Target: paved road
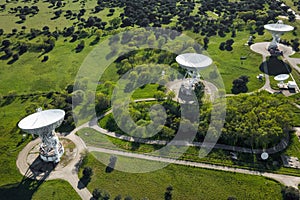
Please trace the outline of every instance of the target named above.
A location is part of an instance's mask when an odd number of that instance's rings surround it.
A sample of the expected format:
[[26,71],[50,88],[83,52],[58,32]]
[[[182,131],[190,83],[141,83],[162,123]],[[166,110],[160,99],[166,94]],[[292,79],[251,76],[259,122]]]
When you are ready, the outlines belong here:
[[169,163],[182,165],[191,166],[202,168],[218,170],[230,172],[234,172],[252,175],[255,175],[262,176],[274,179],[283,184],[287,186],[291,186],[297,188],[298,188],[298,184],[300,183],[300,177],[286,175],[278,174],[263,172],[256,171],[243,169],[228,167],[216,165],[201,163],[172,159],[160,157],[134,153],[107,149],[88,146],[88,150],[90,151],[99,152],[117,155],[141,159],[145,159],[147,160],[164,162]]

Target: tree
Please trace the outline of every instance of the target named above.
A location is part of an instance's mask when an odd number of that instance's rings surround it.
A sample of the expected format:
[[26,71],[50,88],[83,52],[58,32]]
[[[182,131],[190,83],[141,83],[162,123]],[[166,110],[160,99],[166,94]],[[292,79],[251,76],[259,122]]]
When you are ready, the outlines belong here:
[[13,53],[10,48],[6,48],[4,51],[5,53],[7,58],[10,58],[8,57],[12,56]]
[[284,200],[299,200],[300,198],[299,190],[296,189],[296,188],[289,186],[290,187],[285,187],[282,192],[283,194]]
[[225,50],[226,43],[225,42],[221,42],[219,46],[219,49],[223,51],[224,50]]
[[172,195],[173,187],[172,186],[168,186],[166,189],[166,191],[164,197],[165,200],[172,200]]
[[17,53],[15,54],[13,54],[12,58],[13,56],[13,60],[15,60],[15,61],[19,59],[19,54]]
[[21,14],[19,17],[21,21],[25,21],[26,19],[26,15]]
[[231,196],[226,199],[228,200],[237,200],[236,197]]
[[54,12],[55,16],[55,18],[59,18],[62,13],[62,10],[58,10]]
[[86,23],[87,28],[88,27],[92,27],[95,23],[95,18],[93,17],[89,17]]
[[298,52],[299,50],[299,39],[298,38],[293,40],[292,41],[292,46],[293,50]]
[[165,100],[163,99],[166,97],[165,93],[161,91],[157,91],[156,93],[155,91],[154,98],[157,99],[159,101]]
[[83,173],[83,177],[88,178],[89,178],[93,175],[93,171],[91,167],[85,167],[82,173]]
[[46,62],[49,58],[49,56],[48,55],[44,55],[42,62]]
[[233,28],[232,31],[231,37],[236,37],[236,29]]
[[2,45],[4,49],[5,48],[10,47],[8,46],[12,43],[7,39],[6,39],[2,41]]
[[115,200],[122,200],[122,196],[120,194],[113,199]]
[[247,85],[246,85],[249,81],[248,77],[246,76],[240,76],[239,78],[234,80],[233,83],[232,89],[231,90],[233,94],[235,94],[244,93],[248,91]]
[[26,44],[22,44],[21,46],[20,44],[19,51],[20,56],[21,55],[25,53],[26,51],[27,53],[28,47]]
[[118,17],[115,18],[109,21],[110,26],[114,29],[117,29],[119,26],[121,22],[121,19]]
[[169,91],[167,94],[167,98],[168,102],[171,102],[173,98],[177,97],[176,96],[175,92],[173,91]]
[[204,47],[202,48],[207,49],[208,47],[209,39],[210,38],[206,37],[203,39],[204,45]]
[[81,51],[83,51],[81,50],[85,47],[85,43],[84,40],[81,40],[79,44],[77,45],[76,49],[75,49],[77,53]]
[[92,193],[93,198],[97,200],[101,197],[101,193],[100,189],[96,188],[95,188]]
[[96,108],[95,108],[97,113],[101,113],[107,109],[108,109],[108,108],[110,105],[110,101],[108,97],[106,97],[108,96],[104,94],[100,92],[101,93],[97,93],[96,96],[95,101],[96,99]]
[[93,198],[97,200],[99,199],[104,200],[108,200],[110,199],[110,195],[107,191],[99,189],[100,188],[95,188],[92,193]]

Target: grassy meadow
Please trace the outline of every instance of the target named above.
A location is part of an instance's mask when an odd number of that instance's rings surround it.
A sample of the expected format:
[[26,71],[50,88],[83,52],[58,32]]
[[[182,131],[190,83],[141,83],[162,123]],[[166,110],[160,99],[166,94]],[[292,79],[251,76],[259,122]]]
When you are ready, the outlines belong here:
[[[87,187],[91,191],[97,187],[108,192],[113,198],[120,194],[123,198],[130,195],[133,199],[140,199],[144,198],[153,199],[163,199],[167,186],[173,186],[172,199],[213,199],[226,199],[231,196],[240,199],[281,199],[281,185],[278,183],[263,177],[217,171],[177,165],[172,164],[162,169],[149,173],[127,173],[115,170],[109,173],[106,172],[106,166],[98,161],[97,157],[109,161],[110,155],[93,151],[87,158],[85,165],[93,168],[94,172],[90,182]],[[116,167],[120,163],[127,165],[133,164],[146,165],[153,165],[152,161],[129,158],[121,156],[117,156]],[[139,187],[135,186],[138,182]]]

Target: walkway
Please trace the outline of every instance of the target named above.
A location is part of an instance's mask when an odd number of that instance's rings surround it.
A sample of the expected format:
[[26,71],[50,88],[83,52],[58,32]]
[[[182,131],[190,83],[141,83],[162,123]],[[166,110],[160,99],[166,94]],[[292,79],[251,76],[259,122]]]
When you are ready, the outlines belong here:
[[158,161],[163,162],[175,164],[190,166],[202,168],[218,170],[230,172],[234,172],[252,175],[255,175],[262,176],[274,179],[283,184],[287,186],[291,186],[297,188],[298,188],[298,184],[300,183],[300,177],[286,175],[278,174],[263,172],[256,171],[244,169],[228,167],[210,164],[200,163],[181,160],[178,160],[160,157],[147,155],[128,152],[113,150],[108,150],[110,149],[92,147],[88,146],[88,150],[90,151],[99,152],[118,155],[129,157],[154,161]]

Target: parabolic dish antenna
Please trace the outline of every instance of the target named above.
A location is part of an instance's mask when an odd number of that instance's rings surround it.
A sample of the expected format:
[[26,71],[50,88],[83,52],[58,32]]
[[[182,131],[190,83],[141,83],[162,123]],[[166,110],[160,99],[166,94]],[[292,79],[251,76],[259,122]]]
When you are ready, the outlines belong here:
[[26,132],[34,133],[35,134],[39,134],[35,132],[36,130],[41,128],[50,126],[54,126],[63,119],[65,115],[65,111],[64,110],[56,109],[51,109],[49,110],[39,111],[28,116],[21,120],[18,124],[19,128],[20,128]]
[[274,80],[279,81],[284,81],[288,79],[289,78],[289,74],[280,74],[276,76],[275,75]]
[[176,58],[177,63],[182,67],[187,69],[190,70],[199,70],[203,68],[207,67],[213,63],[212,59],[207,56],[201,54],[193,53],[186,53],[184,54],[178,55]]
[[263,152],[261,155],[261,158],[264,160],[268,159],[269,156],[267,152]]
[[60,159],[64,152],[64,148],[55,133],[55,128],[59,127],[62,122],[63,122],[65,114],[65,110],[56,109],[44,110],[38,109],[37,112],[30,115],[21,120],[18,124],[19,128],[28,133],[34,134],[38,135],[41,139],[43,143],[40,143],[40,158],[47,162],[54,162],[56,163],[60,161]]
[[273,40],[269,43],[268,50],[272,56],[276,56],[283,55],[283,52],[279,50],[278,45],[280,41],[280,36],[287,32],[295,30],[294,29],[294,27],[289,25],[283,24],[282,20],[280,20],[276,23],[263,25],[265,26],[263,27],[267,30],[272,34]]
[[271,32],[278,33],[276,32],[281,33],[289,32],[294,30],[294,27],[286,24],[283,24],[282,21],[279,20],[277,23],[269,24],[264,25],[264,28],[269,31]]

